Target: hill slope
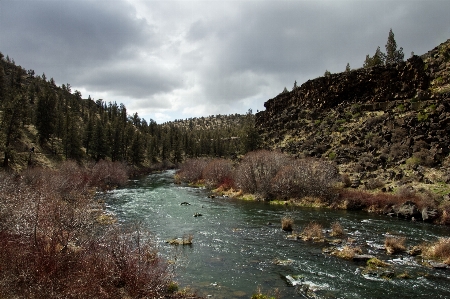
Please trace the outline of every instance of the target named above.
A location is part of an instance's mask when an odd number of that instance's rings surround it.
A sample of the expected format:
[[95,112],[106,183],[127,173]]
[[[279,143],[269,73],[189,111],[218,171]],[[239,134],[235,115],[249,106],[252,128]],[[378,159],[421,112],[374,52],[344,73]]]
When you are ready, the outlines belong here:
[[450,164],[450,39],[422,56],[413,56],[405,62],[391,65],[360,69],[310,80],[290,92],[283,93],[265,103],[266,110],[256,114],[256,126],[263,139],[265,148],[279,149],[299,157],[320,157],[334,160],[339,165],[341,172],[348,174],[353,180],[355,187],[364,182],[367,188],[388,185],[395,186],[406,183],[426,184],[443,182],[450,183],[450,172],[448,168]]

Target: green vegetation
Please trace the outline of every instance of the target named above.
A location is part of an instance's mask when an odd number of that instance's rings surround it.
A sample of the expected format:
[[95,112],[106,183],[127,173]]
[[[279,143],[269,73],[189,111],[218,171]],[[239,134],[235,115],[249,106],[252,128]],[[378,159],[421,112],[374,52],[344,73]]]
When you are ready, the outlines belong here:
[[391,64],[402,62],[404,58],[403,49],[401,46],[398,50],[397,46],[392,29],[390,29],[387,42],[385,46],[386,50],[386,54],[382,52],[379,46],[377,48],[374,55],[371,57],[367,54],[363,66],[365,68],[366,68]]
[[[254,115],[250,109],[246,115],[220,115],[182,120],[158,124],[153,120],[146,121],[136,113],[130,114],[124,105],[99,99],[83,98],[78,90],[73,91],[68,83],[58,87],[53,79],[47,80],[45,74],[36,76],[33,70],[26,70],[6,59],[0,54],[0,152],[2,156],[2,167],[16,170],[25,169],[28,165],[50,165],[52,161],[75,160],[79,162],[91,160],[96,161],[105,160],[125,162],[140,167],[149,167],[160,164],[164,167],[179,163],[188,158],[205,156],[226,157],[234,157],[259,148],[259,135],[254,126]],[[30,148],[35,150],[29,155]]]

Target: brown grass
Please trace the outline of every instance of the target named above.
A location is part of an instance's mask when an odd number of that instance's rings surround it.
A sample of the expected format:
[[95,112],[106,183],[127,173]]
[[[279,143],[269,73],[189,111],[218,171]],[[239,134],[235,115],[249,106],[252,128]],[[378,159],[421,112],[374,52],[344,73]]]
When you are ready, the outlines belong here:
[[392,254],[398,253],[406,251],[405,242],[406,242],[406,238],[404,237],[397,237],[389,236],[385,238],[385,242],[384,243],[387,253]]
[[335,221],[337,222],[332,223],[331,230],[331,231],[330,235],[334,237],[343,237],[345,236],[345,232],[342,226],[339,222]]
[[352,260],[355,256],[355,255],[363,253],[359,247],[345,246],[340,250],[336,250],[332,252],[332,254],[340,258],[348,260]]
[[293,226],[294,222],[293,218],[289,217],[283,217],[281,221],[282,229],[282,230],[287,231],[291,231],[293,230]]
[[319,224],[315,222],[310,222],[304,229],[301,234],[303,240],[307,240],[322,241],[324,240],[323,227]]
[[430,258],[439,260],[444,262],[445,263],[450,265],[450,238],[439,238],[436,242],[429,244],[424,244],[420,247],[422,247],[422,255],[427,258]]

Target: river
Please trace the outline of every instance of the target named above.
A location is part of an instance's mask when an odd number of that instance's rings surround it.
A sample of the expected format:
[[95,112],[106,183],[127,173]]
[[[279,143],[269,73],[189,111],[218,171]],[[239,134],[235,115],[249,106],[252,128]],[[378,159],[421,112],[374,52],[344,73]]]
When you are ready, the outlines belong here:
[[[208,198],[209,193],[203,189],[174,184],[172,170],[131,181],[123,188],[108,193],[106,201],[108,210],[116,214],[121,224],[139,223],[151,232],[162,254],[174,263],[176,280],[181,287],[190,287],[206,298],[250,298],[260,288],[266,293],[278,289],[283,298],[450,298],[450,270],[432,269],[421,264],[421,260],[407,255],[386,255],[384,250],[379,249],[388,233],[407,237],[407,246],[416,245],[424,241],[434,241],[441,237],[449,237],[449,228],[418,222],[414,223],[394,218],[362,212],[307,208],[297,208],[225,198]],[[284,215],[294,218],[294,229],[300,231],[313,220],[321,224],[328,230],[333,222],[338,221],[344,228],[347,234],[365,253],[374,255],[391,264],[386,271],[393,273],[391,280],[372,275],[363,275],[363,264],[345,260],[321,252],[327,244],[287,239],[287,233],[281,230],[281,219]],[[166,240],[193,235],[193,245],[177,246],[167,244]],[[293,286],[286,277],[293,277],[299,285]],[[408,279],[395,277],[401,273],[407,273]],[[194,217],[197,212],[203,216]],[[190,205],[180,205],[186,201]]]

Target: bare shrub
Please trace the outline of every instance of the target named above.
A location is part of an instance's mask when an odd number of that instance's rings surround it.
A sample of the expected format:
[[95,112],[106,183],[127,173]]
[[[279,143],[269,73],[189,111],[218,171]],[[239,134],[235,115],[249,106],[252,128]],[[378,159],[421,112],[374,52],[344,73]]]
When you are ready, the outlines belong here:
[[405,242],[406,242],[406,238],[404,237],[397,237],[389,236],[385,238],[385,242],[384,243],[387,253],[392,254],[398,253],[406,251]]
[[206,185],[210,188],[216,188],[220,186],[226,189],[233,187],[233,180],[232,176],[233,166],[231,160],[221,159],[213,159],[205,167],[202,172],[202,176],[204,179]]
[[351,182],[350,176],[348,174],[344,174],[342,175],[341,176],[341,181],[343,184],[343,186],[347,188],[351,186],[352,183]]
[[274,151],[261,150],[253,152],[247,153],[238,166],[236,170],[235,180],[238,187],[242,189],[242,191],[246,193],[259,194],[265,197],[270,194],[270,182],[275,175],[276,175],[280,168],[287,164],[291,159],[285,154]]
[[439,221],[440,224],[449,225],[450,223],[450,203],[446,202],[447,203],[441,203],[441,205],[439,207],[440,212]]
[[165,296],[171,275],[164,260],[159,257],[150,238],[137,229],[125,232],[116,229],[106,232],[110,226],[97,226],[95,221],[97,214],[91,212],[96,207],[92,192],[84,192],[86,181],[92,182],[89,171],[74,164],[67,163],[58,170],[40,169],[31,169],[20,176],[1,174],[0,189],[0,239],[0,297],[7,298],[160,298]]
[[301,159],[292,161],[289,165],[285,165],[276,175],[271,182],[271,192],[276,196],[284,198],[301,198],[309,196],[311,197],[328,198],[332,197],[335,185],[340,179],[339,172],[335,165],[330,162],[318,160],[318,159],[309,158],[307,159]]
[[127,182],[128,176],[127,168],[125,164],[120,162],[112,162],[101,160],[92,167],[91,173],[91,178],[90,185],[94,186],[98,186],[103,188],[108,189],[115,186],[119,186],[123,185]]
[[330,235],[336,237],[341,237],[345,236],[345,232],[342,226],[339,222],[335,221],[337,222],[333,222],[331,227],[331,231]]
[[395,195],[383,193],[379,193],[373,194],[366,191],[358,190],[354,190],[344,189],[340,191],[338,199],[333,206],[338,207],[344,208],[350,210],[354,210],[367,209],[373,212],[384,212],[388,208],[394,205],[400,204],[405,202],[405,198]]
[[413,157],[419,162],[416,164],[420,164],[422,165],[431,167],[432,166],[435,164],[434,158],[430,151],[428,149],[424,148],[423,148],[418,151],[413,153]]
[[304,229],[301,234],[303,240],[307,240],[322,241],[324,238],[323,229],[322,225],[319,224],[315,222],[310,222]]
[[423,244],[420,246],[422,250],[422,255],[427,258],[430,258],[440,260],[444,262],[445,263],[450,265],[450,238],[439,238],[436,242],[427,244]]
[[293,229],[294,220],[290,217],[283,217],[281,221],[282,229],[282,230],[287,231],[292,231]]
[[210,161],[210,159],[202,158],[197,158],[193,159],[189,159],[182,163],[179,169],[176,174],[177,179],[183,182],[191,183],[195,183],[203,179],[203,171]]
[[369,179],[365,185],[366,189],[368,190],[372,190],[384,187],[385,183],[381,180],[377,178],[372,178],[374,179]]

